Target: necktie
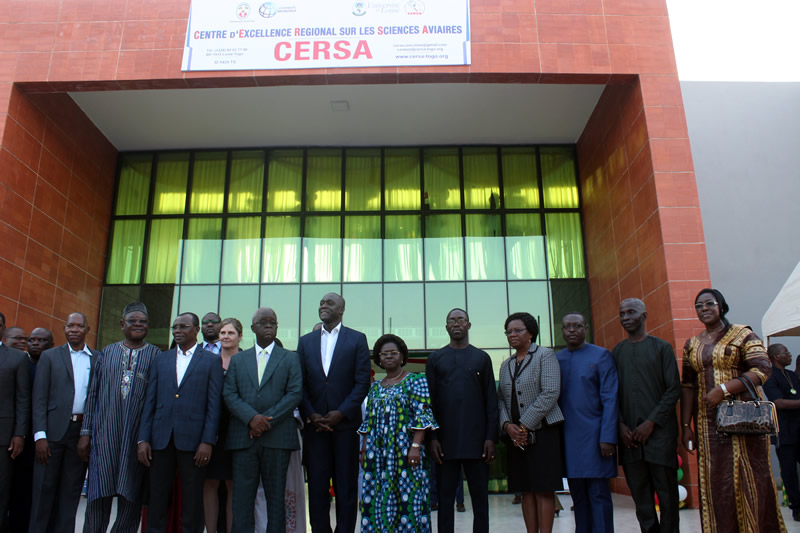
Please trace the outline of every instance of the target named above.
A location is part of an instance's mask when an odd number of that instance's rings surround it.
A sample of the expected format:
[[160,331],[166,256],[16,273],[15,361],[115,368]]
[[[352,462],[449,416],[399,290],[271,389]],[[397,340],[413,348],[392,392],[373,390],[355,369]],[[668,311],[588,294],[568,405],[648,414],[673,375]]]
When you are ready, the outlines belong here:
[[214,343],[210,343],[206,345],[206,350],[212,353],[217,354],[217,345]]
[[257,364],[258,382],[260,386],[266,365],[266,358],[267,350],[263,348],[259,353],[257,360]]

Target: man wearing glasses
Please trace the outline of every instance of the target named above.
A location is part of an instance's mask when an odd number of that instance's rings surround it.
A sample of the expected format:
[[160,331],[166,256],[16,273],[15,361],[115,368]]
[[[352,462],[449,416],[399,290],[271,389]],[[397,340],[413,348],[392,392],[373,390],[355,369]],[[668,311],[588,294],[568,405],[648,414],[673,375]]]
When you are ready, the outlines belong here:
[[221,408],[223,371],[220,357],[201,349],[196,340],[200,327],[199,318],[193,313],[183,313],[175,319],[172,329],[176,347],[160,354],[152,366],[139,431],[138,460],[150,469],[150,497],[148,519],[148,531],[159,532],[166,531],[170,495],[176,470],[179,474],[182,488],[182,512],[181,523],[184,531],[203,531],[203,503],[202,498],[205,473],[217,436]]
[[574,505],[576,533],[594,533],[613,532],[613,508],[608,480],[617,475],[616,447],[617,440],[618,404],[618,374],[611,353],[603,348],[586,342],[586,320],[580,313],[569,313],[562,318],[562,331],[567,347],[556,354],[561,369],[561,392],[559,404],[565,419],[564,428],[564,446],[566,470],[570,492]]
[[140,419],[146,393],[150,366],[161,350],[145,341],[149,328],[148,311],[142,302],[133,302],[124,307],[120,325],[124,339],[104,348],[96,360],[94,377],[90,384],[78,447],[82,460],[89,462],[88,502],[86,508],[84,532],[105,532],[109,522],[113,498],[117,496],[117,515],[114,526],[114,531],[136,531],[141,514],[144,468],[137,460],[137,441]]
[[439,501],[438,528],[439,533],[454,532],[454,504],[462,467],[467,480],[473,508],[473,532],[489,532],[488,493],[489,465],[494,462],[499,418],[492,361],[487,353],[469,344],[469,331],[471,324],[466,310],[456,308],[449,312],[446,319],[446,329],[450,338],[449,344],[430,355],[425,366],[434,416],[440,429],[429,433],[430,456],[438,465],[438,497]]
[[202,349],[210,352],[219,355],[221,350],[221,344],[219,338],[219,334],[222,326],[221,322],[221,318],[217,313],[209,312],[202,318],[201,325],[201,330],[203,337]]

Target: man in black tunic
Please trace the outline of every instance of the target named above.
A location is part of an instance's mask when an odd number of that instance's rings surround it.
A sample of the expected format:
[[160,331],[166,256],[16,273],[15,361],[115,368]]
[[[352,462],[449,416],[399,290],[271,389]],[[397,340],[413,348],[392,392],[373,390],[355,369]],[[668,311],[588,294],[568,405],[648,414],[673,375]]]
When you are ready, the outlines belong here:
[[[643,301],[631,297],[620,304],[620,322],[629,336],[615,347],[612,354],[617,366],[619,381],[619,407],[620,459],[635,505],[637,518],[643,533],[679,533],[679,502],[677,476],[677,448],[678,428],[676,414],[676,405],[680,395],[681,386],[679,373],[672,346],[664,340],[647,334],[645,322],[648,315]],[[654,491],[658,496],[661,514],[660,524],[655,508]]]
[[448,345],[431,354],[427,360],[426,372],[434,414],[440,429],[429,433],[429,448],[431,457],[439,464],[438,490],[439,494],[438,529],[439,533],[451,533],[454,529],[454,505],[457,485],[462,466],[467,479],[473,508],[473,532],[489,532],[488,495],[489,465],[493,462],[498,434],[498,410],[493,369],[489,354],[469,344],[468,333],[471,326],[467,312],[461,309],[454,309],[447,314],[446,328],[451,341]]

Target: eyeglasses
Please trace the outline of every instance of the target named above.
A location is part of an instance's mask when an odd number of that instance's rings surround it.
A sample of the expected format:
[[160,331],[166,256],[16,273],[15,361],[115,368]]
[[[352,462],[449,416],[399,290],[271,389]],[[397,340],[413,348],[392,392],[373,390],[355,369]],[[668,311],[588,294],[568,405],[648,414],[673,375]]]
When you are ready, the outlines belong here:
[[525,328],[512,328],[514,329],[505,330],[505,335],[508,336],[514,335],[518,335],[528,330]]
[[696,303],[694,307],[695,307],[696,311],[700,311],[707,308],[713,308],[718,306],[719,305],[717,301],[713,300],[708,301]]
[[566,323],[562,324],[562,330],[578,330],[583,329],[585,328],[585,324],[579,323]]
[[448,318],[446,322],[447,324],[448,325],[466,325],[468,321],[469,320],[465,317],[459,317],[455,318]]
[[129,325],[147,325],[149,324],[149,320],[144,319],[142,320],[138,319],[134,319],[130,320],[126,319],[125,323]]
[[212,320],[208,319],[210,320],[204,320],[201,322],[203,326],[212,325],[217,324],[221,322],[221,320]]
[[402,356],[402,352],[398,351],[388,351],[384,352],[379,352],[379,356],[382,357],[395,357]]
[[8,336],[4,338],[7,339],[9,339],[17,341],[22,340],[28,340],[28,337],[24,336]]
[[277,327],[278,323],[276,320],[261,320],[253,323],[254,326],[262,327]]

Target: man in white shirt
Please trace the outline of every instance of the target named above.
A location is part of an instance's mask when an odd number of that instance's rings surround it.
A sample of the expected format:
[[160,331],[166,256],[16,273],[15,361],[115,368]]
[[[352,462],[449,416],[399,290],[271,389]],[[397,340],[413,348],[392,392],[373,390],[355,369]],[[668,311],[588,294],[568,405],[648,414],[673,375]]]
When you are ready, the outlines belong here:
[[87,466],[79,456],[77,449],[86,398],[94,364],[99,352],[89,349],[84,340],[90,329],[87,318],[82,312],[69,314],[64,330],[68,343],[45,351],[40,356],[33,388],[32,421],[35,445],[36,462],[34,470],[32,508],[29,532],[34,533],[49,531],[74,531],[76,513]]
[[196,314],[184,313],[175,318],[172,329],[176,347],[157,356],[151,368],[147,392],[140,425],[137,454],[139,461],[150,469],[150,500],[147,529],[148,533],[166,531],[170,494],[176,470],[179,474],[182,487],[182,531],[200,532],[204,529],[202,494],[205,472],[216,440],[221,408],[223,373],[220,357],[200,348],[196,339],[201,325]]

